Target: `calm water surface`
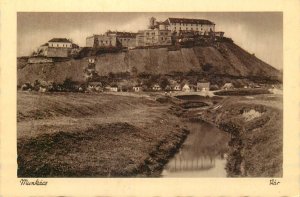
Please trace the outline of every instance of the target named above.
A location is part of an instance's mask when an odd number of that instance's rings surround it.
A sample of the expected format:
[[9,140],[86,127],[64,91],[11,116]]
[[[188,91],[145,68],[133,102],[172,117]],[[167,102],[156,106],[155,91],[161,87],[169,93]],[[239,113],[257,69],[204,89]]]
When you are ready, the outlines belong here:
[[216,127],[208,123],[204,122],[197,123],[189,123],[190,133],[179,151],[169,162],[165,167],[162,173],[162,177],[226,177],[226,172],[225,168],[226,162],[226,153],[228,148],[227,144],[229,140],[229,135]]

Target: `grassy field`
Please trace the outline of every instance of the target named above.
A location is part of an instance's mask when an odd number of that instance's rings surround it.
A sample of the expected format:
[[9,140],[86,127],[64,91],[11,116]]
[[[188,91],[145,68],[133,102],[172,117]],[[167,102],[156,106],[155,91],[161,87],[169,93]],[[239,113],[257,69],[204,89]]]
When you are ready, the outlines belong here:
[[189,132],[183,127],[179,118],[168,113],[169,105],[160,103],[148,97],[138,95],[124,96],[108,94],[53,93],[46,94],[18,92],[18,122],[17,126],[18,144],[18,177],[100,177],[115,176],[119,177],[126,176],[158,176],[162,167],[175,152]]

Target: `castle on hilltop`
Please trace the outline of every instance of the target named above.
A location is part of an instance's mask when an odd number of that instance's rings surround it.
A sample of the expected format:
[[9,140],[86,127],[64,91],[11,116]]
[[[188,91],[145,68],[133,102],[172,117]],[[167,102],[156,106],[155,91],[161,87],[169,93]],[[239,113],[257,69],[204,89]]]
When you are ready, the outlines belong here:
[[136,33],[126,32],[116,32],[108,31],[104,34],[95,34],[86,38],[86,47],[116,47],[120,46],[130,48],[152,46],[166,46],[171,45],[175,43],[177,38],[181,38],[187,35],[202,36],[210,36],[223,37],[224,32],[215,32],[215,23],[208,20],[200,19],[174,18],[169,18],[164,21],[157,21],[154,17],[150,17],[148,29],[144,30],[140,30]]
[[[179,44],[193,43],[193,44],[209,42],[218,38],[223,38],[224,32],[215,32],[215,23],[208,20],[202,19],[173,18],[169,18],[164,21],[158,21],[153,17],[151,17],[148,25],[148,29],[140,30],[137,33],[113,31],[108,30],[103,34],[95,34],[86,38],[86,47],[91,48],[106,48],[112,47],[133,49],[138,47],[165,46],[169,46]],[[81,48],[72,42],[72,40],[64,38],[53,38],[46,43],[40,46],[32,55],[36,59],[32,59],[29,61],[35,61],[39,58],[48,57],[42,61],[49,61],[49,58],[68,58],[78,54]],[[37,60],[41,62],[41,59]]]

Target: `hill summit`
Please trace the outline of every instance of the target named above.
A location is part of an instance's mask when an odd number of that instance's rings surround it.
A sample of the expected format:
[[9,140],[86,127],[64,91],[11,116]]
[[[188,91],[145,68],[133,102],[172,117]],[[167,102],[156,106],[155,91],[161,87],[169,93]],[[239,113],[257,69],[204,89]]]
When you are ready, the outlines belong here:
[[198,46],[183,48],[171,49],[171,47],[135,49],[121,52],[100,54],[92,57],[84,57],[80,59],[71,59],[66,61],[39,63],[27,63],[23,58],[18,58],[18,85],[28,82],[32,82],[38,80],[61,82],[70,77],[74,81],[82,82],[85,80],[83,70],[87,67],[89,58],[95,58],[95,68],[100,76],[110,75],[108,73],[115,73],[126,72],[138,74],[141,73],[170,75],[176,73],[183,73],[194,72],[204,76],[209,79],[212,79],[225,77],[234,80],[242,79],[278,82],[282,82],[282,73],[270,65],[264,62],[232,42],[218,42],[213,45],[207,46]]

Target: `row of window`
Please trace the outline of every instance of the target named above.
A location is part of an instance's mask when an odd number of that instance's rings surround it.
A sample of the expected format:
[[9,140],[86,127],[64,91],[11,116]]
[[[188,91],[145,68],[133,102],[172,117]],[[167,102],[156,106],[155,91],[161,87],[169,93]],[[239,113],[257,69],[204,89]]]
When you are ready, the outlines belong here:
[[201,26],[202,28],[203,24],[196,24],[182,23],[170,23],[175,26],[178,25],[182,26],[180,25],[185,26],[193,26],[193,25],[197,26]]
[[[102,40],[100,40],[101,44],[104,44],[104,41]],[[108,42],[106,39],[105,43],[108,44]],[[111,41],[109,41],[110,45],[111,43]]]
[[[183,28],[179,27],[179,30],[183,30]],[[187,26],[185,30],[189,30],[189,28]],[[199,31],[199,28],[196,28],[196,31]],[[190,28],[190,30],[195,30],[192,28]],[[176,30],[176,27],[174,27],[174,30]],[[203,28],[201,28],[201,31],[203,31]]]
[[[147,37],[146,40],[150,41],[151,40],[155,40],[155,37]],[[168,37],[160,37],[160,38],[162,41],[167,40],[168,40]],[[137,40],[140,41],[142,41],[142,39]]]
[[[56,45],[52,43],[53,44],[49,44],[50,47],[60,47],[59,44],[56,44]],[[71,46],[67,44],[63,44],[62,47],[69,47]]]
[[129,39],[124,38],[122,39],[121,37],[120,40],[121,42],[126,41],[130,41],[132,39],[128,38]]
[[[145,42],[144,45],[149,46],[157,45],[162,44],[162,43],[156,42]],[[170,44],[172,42],[168,41],[166,42],[163,43],[168,43]]]
[[[168,32],[160,32],[160,35],[168,35]],[[151,35],[155,35],[155,33],[153,32],[150,34],[148,31],[146,34],[147,36]]]

